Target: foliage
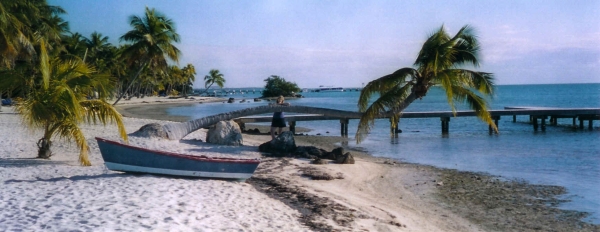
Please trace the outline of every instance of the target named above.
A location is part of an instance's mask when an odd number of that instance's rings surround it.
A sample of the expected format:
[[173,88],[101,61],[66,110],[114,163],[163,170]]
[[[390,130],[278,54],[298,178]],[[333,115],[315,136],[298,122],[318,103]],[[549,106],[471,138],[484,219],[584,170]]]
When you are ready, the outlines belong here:
[[204,77],[205,85],[205,92],[207,92],[210,88],[212,85],[216,84],[221,88],[223,88],[226,81],[224,78],[224,75],[217,69],[212,69],[209,71],[209,75],[207,75]]
[[[87,155],[88,149],[87,141],[79,125],[83,123],[96,123],[100,122],[105,125],[111,122],[115,122],[122,137],[127,141],[127,135],[120,114],[109,104],[104,100],[114,88],[114,81],[107,75],[98,74],[92,67],[87,65],[80,60],[75,59],[66,61],[57,58],[49,59],[43,41],[41,41],[39,74],[32,76],[33,80],[27,82],[28,96],[16,105],[16,111],[20,113],[26,125],[33,128],[38,128],[44,131],[43,137],[38,141],[38,158],[49,158],[52,154],[50,149],[53,137],[58,136],[69,141],[75,141],[80,151],[79,160],[82,165],[91,165]],[[98,92],[99,99],[86,99],[94,90]],[[17,75],[7,75],[5,79],[21,79],[24,77]]]
[[131,81],[125,91],[113,104],[114,106],[133,85],[134,81],[138,78],[144,69],[148,68],[147,71],[151,72],[153,78],[161,72],[167,72],[168,66],[166,57],[173,61],[178,62],[181,51],[171,43],[180,41],[179,35],[176,31],[173,21],[154,9],[150,9],[146,6],[144,17],[134,16],[130,16],[130,25],[134,28],[119,38],[122,41],[129,42],[130,46],[126,47],[122,54],[124,59],[131,66],[137,66],[138,70],[134,75]]
[[299,88],[296,83],[286,81],[284,78],[274,75],[273,75],[264,80],[266,83],[265,88],[262,94],[262,98],[271,97],[276,97],[281,95],[284,96],[291,96],[295,93],[301,92]]
[[[443,26],[432,34],[423,45],[414,64],[415,68],[401,68],[393,73],[379,78],[368,83],[361,92],[358,103],[359,109],[363,113],[358,126],[356,137],[357,142],[361,142],[369,132],[376,118],[381,117],[393,117],[392,123],[396,123],[400,116],[402,111],[416,99],[420,99],[425,96],[430,87],[438,85],[445,90],[448,103],[455,114],[455,101],[465,103],[474,110],[479,118],[498,131],[487,110],[487,102],[482,96],[492,96],[494,87],[493,74],[465,69],[463,67],[469,65],[479,68],[479,43],[471,27],[467,25],[461,28],[455,36],[450,36]],[[372,94],[378,94],[378,98],[369,105]]]
[[68,30],[68,24],[58,16],[66,12],[62,8],[48,5],[45,0],[14,1],[15,0],[0,0],[0,68],[4,68],[13,69],[17,60],[24,61],[31,61],[36,54],[35,47],[39,46],[39,42],[42,37],[49,43],[44,44],[49,48],[59,46],[61,34]]

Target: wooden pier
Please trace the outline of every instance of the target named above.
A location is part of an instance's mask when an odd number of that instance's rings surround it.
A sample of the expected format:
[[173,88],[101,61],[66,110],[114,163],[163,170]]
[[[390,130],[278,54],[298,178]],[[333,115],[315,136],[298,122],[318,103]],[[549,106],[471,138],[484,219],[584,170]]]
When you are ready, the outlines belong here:
[[[573,122],[573,126],[576,126],[576,121],[579,120],[579,128],[584,129],[584,121],[588,121],[588,128],[593,130],[593,120],[600,120],[600,108],[557,108],[535,107],[505,107],[505,110],[491,110],[489,111],[496,126],[498,126],[498,122],[502,116],[512,116],[513,122],[516,122],[516,117],[520,115],[528,115],[535,131],[539,129],[545,132],[546,126],[546,120],[549,120],[549,124],[556,125],[559,118],[572,118]],[[334,116],[329,116],[325,114],[314,114],[286,115],[286,120],[288,123],[291,131],[295,132],[296,122],[301,121],[334,120],[339,120],[341,127],[340,132],[342,136],[348,136],[348,125],[350,119],[360,119],[360,113],[348,111],[343,117],[338,113],[343,111],[335,110],[339,112]],[[455,114],[451,111],[433,111],[431,112],[403,112],[399,118],[440,118],[442,133],[449,133],[450,122],[450,118],[455,117],[476,117],[475,111],[457,111]],[[250,116],[237,118],[233,119],[243,128],[245,123],[264,122],[271,122],[272,116]],[[392,128],[393,133],[398,133],[397,128]],[[491,125],[488,131],[493,132]],[[284,110],[288,113],[293,111]]]

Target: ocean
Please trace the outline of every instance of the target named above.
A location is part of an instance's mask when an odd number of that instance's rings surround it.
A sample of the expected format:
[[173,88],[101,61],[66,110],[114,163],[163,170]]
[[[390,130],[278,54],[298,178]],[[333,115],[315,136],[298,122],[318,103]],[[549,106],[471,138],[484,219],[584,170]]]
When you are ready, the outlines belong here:
[[[511,116],[501,118],[498,124],[499,134],[489,134],[487,125],[474,117],[451,118],[448,135],[442,135],[440,118],[412,119],[400,119],[399,127],[403,132],[396,138],[391,138],[389,132],[389,121],[385,119],[377,120],[366,140],[359,144],[351,141],[349,146],[364,149],[374,156],[391,158],[408,162],[467,171],[484,172],[510,179],[521,179],[533,184],[556,185],[566,187],[568,193],[561,197],[569,201],[560,205],[561,208],[591,213],[586,220],[600,225],[600,122],[595,120],[593,129],[589,131],[587,120],[583,130],[572,127],[572,118],[558,119],[558,126],[547,126],[546,131],[534,131],[528,116],[517,116],[517,122],[513,122]],[[600,108],[600,84],[547,84],[543,85],[498,85],[495,94],[489,101],[491,109],[502,109],[508,106],[524,106],[578,108]],[[238,93],[227,96],[236,98],[236,103],[219,103],[199,104],[191,106],[176,106],[168,110],[168,114],[186,116],[194,119],[225,112],[268,104],[266,101],[256,102],[251,100],[260,96],[259,92],[239,94],[239,88]],[[303,92],[304,98],[286,100],[292,104],[346,110],[357,111],[357,102],[360,92],[356,91],[346,92]],[[405,111],[450,111],[444,92],[438,88],[432,88],[422,100],[416,100]],[[340,125],[338,120],[297,122],[297,127],[306,127],[313,130],[307,134],[340,135]],[[357,127],[358,120],[350,120],[349,129],[349,137],[354,138]],[[457,105],[457,110],[468,109],[463,105]],[[246,103],[238,103],[243,99],[247,99]]]

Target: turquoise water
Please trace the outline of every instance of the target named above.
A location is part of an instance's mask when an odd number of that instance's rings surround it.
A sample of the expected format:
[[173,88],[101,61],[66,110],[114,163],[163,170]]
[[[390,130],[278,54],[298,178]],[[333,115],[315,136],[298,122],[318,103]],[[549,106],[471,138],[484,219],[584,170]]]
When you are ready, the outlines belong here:
[[[441,136],[440,118],[416,119],[400,119],[400,127],[403,131],[396,140],[389,137],[389,122],[384,119],[376,121],[375,126],[365,141],[360,144],[353,143],[349,145],[365,149],[375,156],[394,158],[408,162],[417,163],[468,171],[480,171],[508,178],[516,178],[523,179],[535,184],[557,185],[567,187],[568,193],[563,197],[571,201],[561,205],[562,208],[590,212],[589,221],[600,224],[600,122],[596,120],[593,130],[587,129],[587,121],[584,130],[571,128],[572,119],[558,119],[559,126],[548,126],[545,132],[535,131],[528,122],[528,116],[518,116],[516,124],[512,122],[512,117],[503,117],[499,122],[500,135],[490,135],[486,124],[472,117],[452,118],[450,122],[450,133],[446,136]],[[580,108],[600,108],[600,84],[558,84],[554,85],[512,85],[498,86],[494,97],[490,100],[492,109],[502,109],[506,106],[526,106]],[[292,104],[356,111],[359,92],[303,93],[305,98],[288,100]],[[264,101],[243,103],[232,104],[222,103],[200,104],[186,107],[175,107],[168,110],[170,114],[188,116],[195,119],[209,115],[268,104]],[[439,89],[432,89],[426,97],[411,104],[406,111],[429,111],[450,110],[443,92]],[[314,129],[309,134],[324,134],[339,135],[339,121],[298,122],[298,126]],[[359,120],[350,120],[349,136],[353,138]],[[238,100],[259,97],[257,94],[230,95]],[[466,109],[463,105],[458,109]]]

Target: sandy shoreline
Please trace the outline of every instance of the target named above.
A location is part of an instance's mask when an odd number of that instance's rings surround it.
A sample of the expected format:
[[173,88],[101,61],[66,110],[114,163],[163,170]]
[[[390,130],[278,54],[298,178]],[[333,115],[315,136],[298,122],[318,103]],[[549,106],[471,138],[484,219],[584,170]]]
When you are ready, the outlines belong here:
[[[0,180],[3,184],[0,194],[0,230],[69,230],[110,231],[169,230],[174,231],[207,230],[276,231],[312,231],[316,230],[367,231],[598,231],[598,226],[581,223],[581,213],[560,210],[547,206],[558,203],[556,196],[565,190],[555,186],[537,186],[515,181],[506,181],[483,174],[460,172],[378,158],[352,150],[358,161],[353,165],[311,165],[308,160],[288,158],[264,158],[255,175],[245,183],[214,180],[202,180],[144,175],[134,175],[109,171],[104,168],[94,137],[116,135],[116,127],[84,126],[84,132],[91,147],[90,156],[93,167],[82,167],[77,164],[77,153],[75,145],[56,141],[53,148],[55,155],[51,160],[30,159],[37,153],[35,143],[40,135],[27,132],[9,107],[3,107],[0,116]],[[167,116],[164,111],[172,104],[197,104],[202,101],[222,101],[222,99],[180,99],[149,98],[130,100],[119,104],[118,108],[125,118],[128,134],[149,122],[168,123],[154,120],[183,121],[187,118]],[[330,150],[343,138],[319,136],[296,136],[297,145],[311,145]],[[270,139],[268,135],[244,135],[245,144],[255,146]],[[328,181],[308,179],[310,173],[323,173],[342,178]]]

